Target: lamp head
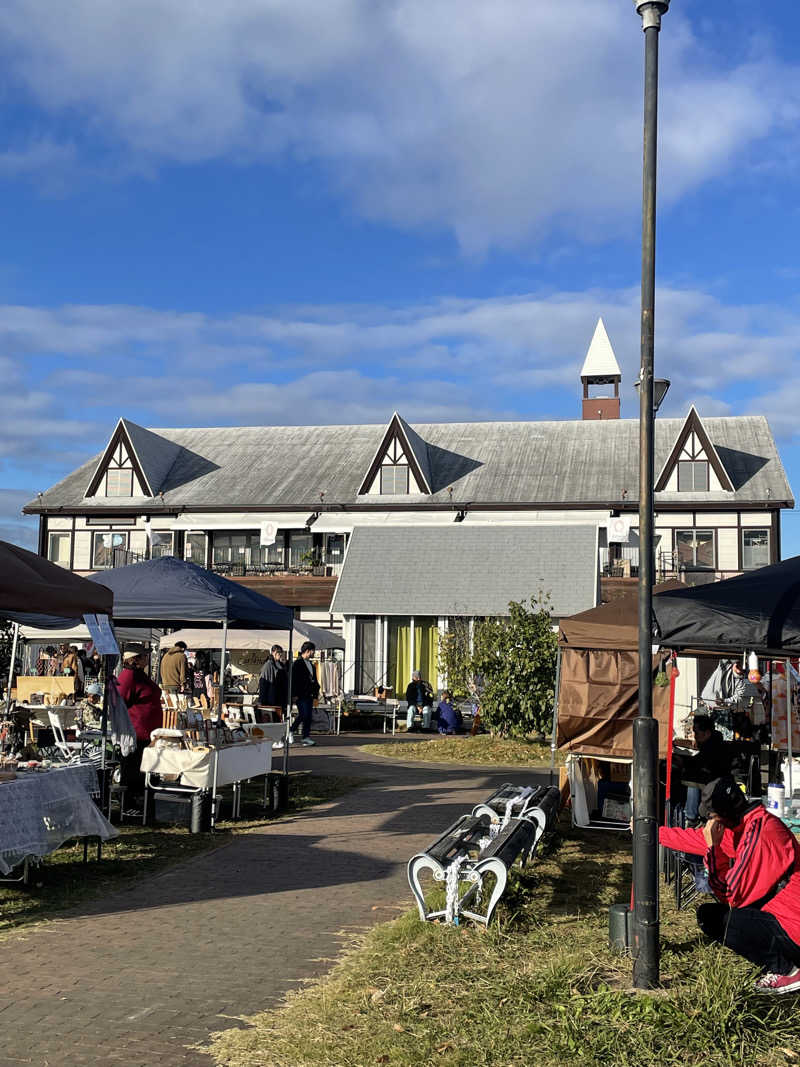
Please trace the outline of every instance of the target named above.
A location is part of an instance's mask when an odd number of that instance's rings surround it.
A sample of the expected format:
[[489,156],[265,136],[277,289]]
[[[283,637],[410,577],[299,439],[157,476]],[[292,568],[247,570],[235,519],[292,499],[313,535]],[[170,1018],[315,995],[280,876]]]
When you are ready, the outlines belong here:
[[[653,408],[656,413],[658,411],[670,387],[671,383],[669,379],[654,379],[653,384]],[[639,393],[641,382],[639,378],[633,385]]]

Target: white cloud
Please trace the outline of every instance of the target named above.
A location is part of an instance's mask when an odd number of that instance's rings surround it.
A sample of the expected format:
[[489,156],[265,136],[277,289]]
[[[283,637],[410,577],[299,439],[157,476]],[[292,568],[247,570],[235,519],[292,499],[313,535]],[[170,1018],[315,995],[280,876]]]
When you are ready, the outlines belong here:
[[[0,10],[0,47],[9,76],[35,100],[45,121],[78,128],[87,147],[124,157],[137,170],[172,161],[294,159],[322,164],[359,213],[401,225],[452,230],[467,251],[531,242],[557,226],[585,239],[602,237],[638,216],[641,145],[641,33],[630,3],[618,0],[397,0],[389,4],[363,0],[232,0],[200,5],[180,0],[140,0],[135,4],[108,4],[107,0],[75,0],[67,6],[47,0],[7,0]],[[700,47],[686,12],[673,10],[662,43],[661,200],[664,204],[727,170],[731,161],[756,142],[797,122],[798,74],[764,51],[737,65]]]
[[33,491],[13,489],[0,489],[0,540],[8,541],[35,551],[37,538],[37,518],[21,515],[21,509],[34,495]]

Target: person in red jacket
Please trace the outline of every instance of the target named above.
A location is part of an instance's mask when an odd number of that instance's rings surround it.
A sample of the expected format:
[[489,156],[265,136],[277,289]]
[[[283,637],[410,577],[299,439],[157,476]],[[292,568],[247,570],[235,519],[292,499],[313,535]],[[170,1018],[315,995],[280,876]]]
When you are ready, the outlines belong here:
[[144,793],[144,776],[140,770],[142,753],[149,743],[151,731],[162,726],[163,720],[160,687],[147,675],[148,656],[139,645],[127,649],[123,654],[123,668],[118,677],[119,691],[127,706],[137,739],[136,750],[129,755],[121,757],[121,782],[128,790],[126,815],[142,815]]
[[756,985],[757,991],[773,994],[800,992],[800,843],[778,818],[765,810],[760,801],[749,801],[731,775],[710,782],[703,792],[702,814],[711,814],[704,827],[695,829],[661,828],[659,838],[664,847],[704,856],[710,888],[717,900],[700,906],[697,913],[698,925],[707,936],[722,943],[764,970]]

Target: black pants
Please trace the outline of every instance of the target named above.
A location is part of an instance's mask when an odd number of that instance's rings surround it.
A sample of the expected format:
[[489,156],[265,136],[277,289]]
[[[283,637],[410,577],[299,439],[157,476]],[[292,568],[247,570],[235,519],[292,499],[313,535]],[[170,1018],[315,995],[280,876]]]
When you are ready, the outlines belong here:
[[291,726],[291,730],[295,731],[300,724],[302,728],[302,739],[309,738],[313,716],[313,698],[307,699],[299,699],[296,701],[297,711],[297,715]]
[[778,974],[789,974],[795,966],[800,966],[800,946],[789,938],[773,915],[754,908],[731,909],[720,901],[701,904],[697,911],[697,921],[702,931],[710,938],[721,943],[767,972]]
[[127,788],[126,804],[132,807],[142,804],[145,790],[145,777],[140,768],[143,751],[149,744],[149,740],[137,738],[136,749],[130,755],[120,757],[120,783]]

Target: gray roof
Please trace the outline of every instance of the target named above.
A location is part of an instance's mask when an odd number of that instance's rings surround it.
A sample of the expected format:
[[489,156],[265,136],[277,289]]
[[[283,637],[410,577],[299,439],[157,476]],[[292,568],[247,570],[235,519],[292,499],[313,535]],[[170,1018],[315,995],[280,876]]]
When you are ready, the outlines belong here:
[[141,427],[127,419],[121,419],[153,495],[157,494],[162,489],[168,474],[175,462],[181,450],[179,445],[157,433]]
[[[623,489],[630,504],[638,493],[638,420],[572,421],[414,424],[416,434],[426,446],[433,493],[391,499],[409,506],[416,503],[575,504],[621,500]],[[358,490],[385,432],[385,425],[248,427],[154,429],[149,432],[165,440],[165,453],[174,456],[168,471],[157,470],[165,505],[181,508],[314,508],[325,493],[325,504],[387,503],[387,498],[358,496]],[[657,502],[693,503],[786,501],[793,505],[792,495],[767,420],[762,416],[710,417],[702,421],[734,483],[736,493],[658,493]],[[42,508],[109,506],[106,498],[83,498],[99,455],[43,494]],[[662,469],[685,419],[657,419],[655,469]],[[154,469],[153,436],[146,437],[149,468]],[[115,507],[124,506],[122,499],[113,500]],[[36,500],[29,507],[40,510]]]
[[495,527],[449,527],[407,527],[402,530],[360,526],[353,531],[330,611],[351,615],[508,615],[508,603],[549,593],[552,613],[557,617],[572,615],[597,604],[597,528],[589,525]]

